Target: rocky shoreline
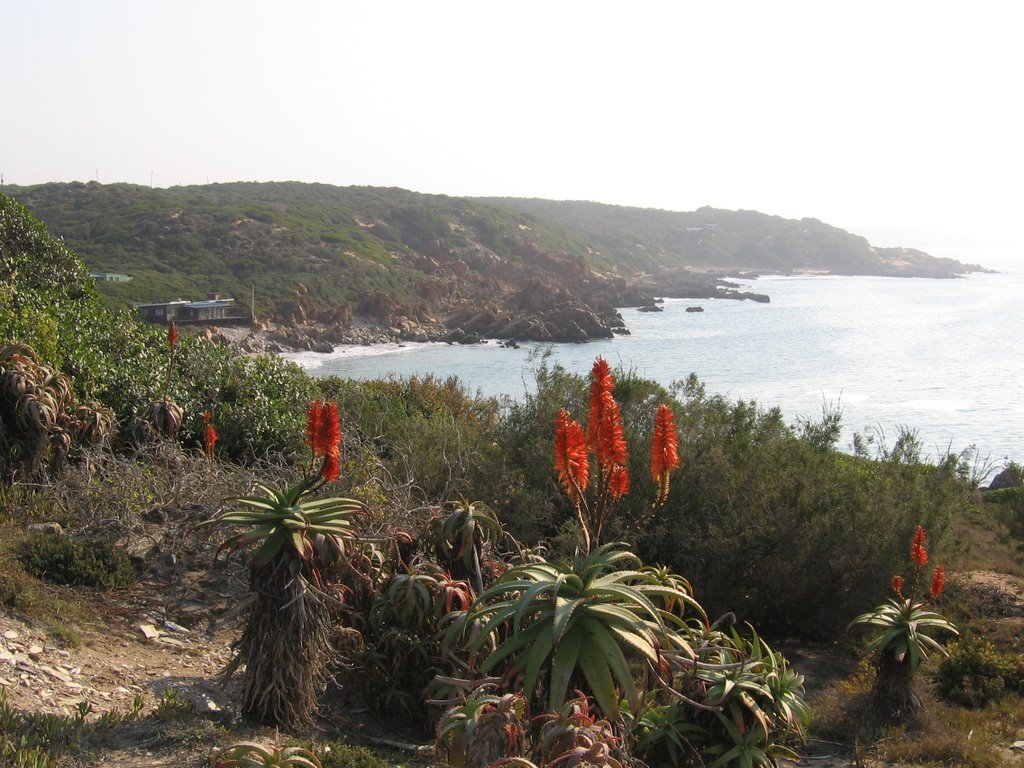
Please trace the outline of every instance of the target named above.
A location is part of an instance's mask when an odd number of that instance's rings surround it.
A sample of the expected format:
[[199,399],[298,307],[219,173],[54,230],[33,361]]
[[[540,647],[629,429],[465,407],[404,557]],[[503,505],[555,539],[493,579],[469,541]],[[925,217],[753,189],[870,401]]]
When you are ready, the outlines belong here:
[[[309,351],[327,354],[342,345],[365,346],[408,342],[425,343],[474,344],[496,341],[513,348],[520,342],[581,343],[630,333],[618,308],[634,308],[640,311],[659,311],[664,298],[749,300],[768,304],[768,295],[739,291],[739,286],[720,276],[686,274],[631,284],[618,280],[581,300],[564,286],[551,286],[540,281],[503,300],[484,303],[472,301],[447,308],[443,321],[423,312],[407,313],[391,302],[384,302],[380,310],[359,315],[350,311],[325,318],[310,313],[278,323],[264,323],[254,326],[208,326],[202,333],[207,340],[226,345],[243,354],[277,354]],[[687,311],[702,311],[699,307]]]

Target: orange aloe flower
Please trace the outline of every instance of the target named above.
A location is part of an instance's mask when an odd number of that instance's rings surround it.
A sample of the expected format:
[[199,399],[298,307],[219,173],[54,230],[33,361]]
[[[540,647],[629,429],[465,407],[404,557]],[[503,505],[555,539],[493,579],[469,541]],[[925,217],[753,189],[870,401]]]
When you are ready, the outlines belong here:
[[893,590],[896,594],[898,596],[902,598],[903,596],[902,591],[903,583],[903,579],[901,575],[897,575],[893,577],[891,585]]
[[930,594],[931,598],[934,599],[942,594],[944,586],[944,567],[940,564],[934,570]]
[[337,480],[340,474],[340,456],[338,448],[336,447],[325,455],[325,460],[321,470],[321,475],[324,480],[329,481],[333,481]]
[[321,476],[326,480],[336,480],[340,470],[340,453],[341,431],[337,402],[312,401],[307,410],[306,439],[314,458],[323,456],[325,460],[321,468]]
[[314,455],[318,455],[317,446],[318,436],[321,430],[322,412],[323,405],[319,400],[310,402],[307,411],[306,441]]
[[175,347],[178,339],[178,333],[175,321],[170,321],[168,328],[167,340],[168,340],[169,347],[172,351]]
[[560,481],[573,501],[577,502],[589,483],[589,460],[582,426],[571,418],[567,410],[562,408],[556,417],[555,434],[555,448],[554,465]]
[[217,431],[213,425],[206,425],[204,432],[204,445],[207,454],[212,458],[216,444],[219,438]]
[[659,404],[656,410],[651,448],[651,470],[653,478],[658,482],[679,466],[678,439],[674,422],[674,415],[670,407],[664,404]]
[[605,422],[605,393],[610,393],[614,386],[614,382],[609,365],[600,355],[594,363],[591,373],[591,382],[589,404],[587,436],[587,442],[591,449],[597,451],[600,426]]
[[319,437],[320,441],[319,446],[323,455],[328,455],[333,452],[339,452],[341,437],[341,429],[337,403],[333,401],[324,404],[322,412]]
[[612,470],[609,480],[609,493],[613,501],[617,501],[626,495],[629,489],[629,479],[628,472],[623,465],[615,465]]
[[212,415],[211,411],[205,411],[203,417],[204,425],[204,446],[207,456],[212,459],[213,458],[215,446],[218,441],[218,434],[215,428],[211,423]]
[[925,544],[926,534],[922,526],[918,525],[915,532],[910,553],[910,558],[918,570],[928,562],[928,554],[925,548]]
[[[591,448],[595,450],[598,462],[603,467],[611,467],[615,465],[625,466],[627,462],[627,450],[620,408],[612,395],[611,391],[606,389],[601,393],[601,414],[594,433],[596,442],[591,444]],[[592,423],[590,427],[595,428]]]

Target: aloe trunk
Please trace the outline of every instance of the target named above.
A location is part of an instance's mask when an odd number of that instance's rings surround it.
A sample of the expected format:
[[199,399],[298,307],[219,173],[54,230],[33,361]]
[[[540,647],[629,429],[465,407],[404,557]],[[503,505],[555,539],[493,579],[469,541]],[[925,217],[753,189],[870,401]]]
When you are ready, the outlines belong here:
[[912,712],[922,708],[923,704],[921,700],[913,691],[913,680],[914,674],[908,656],[901,660],[891,653],[882,653],[877,663],[876,675],[872,689],[872,695],[881,713],[890,719],[901,719]]
[[328,667],[333,651],[330,641],[331,611],[327,596],[314,587],[311,573],[301,573],[310,567],[298,559],[290,549],[284,549],[267,564],[252,569],[251,577],[252,603],[243,635],[238,642],[238,659],[246,664],[242,684],[242,713],[266,724],[278,724],[294,730],[312,726],[311,714],[316,710],[318,694],[324,690],[328,681]]

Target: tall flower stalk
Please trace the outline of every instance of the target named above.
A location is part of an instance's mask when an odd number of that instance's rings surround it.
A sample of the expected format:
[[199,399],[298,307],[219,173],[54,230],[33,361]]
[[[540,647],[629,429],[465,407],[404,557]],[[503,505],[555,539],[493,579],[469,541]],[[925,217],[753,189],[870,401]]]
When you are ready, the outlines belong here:
[[[629,492],[628,454],[620,406],[613,396],[614,382],[608,362],[599,356],[592,367],[587,428],[573,420],[567,410],[561,409],[556,417],[554,467],[561,483],[574,507],[576,519],[581,531],[583,553],[588,553],[599,545],[603,530],[612,513],[615,504]],[[634,526],[640,526],[667,502],[669,488],[669,475],[679,466],[678,441],[671,409],[665,405],[659,405],[656,411],[651,450],[651,468],[658,489],[651,507],[640,519],[633,521]]]
[[152,431],[174,441],[181,427],[184,415],[182,409],[174,402],[169,393],[173,374],[173,367],[178,337],[177,327],[174,321],[170,321],[167,332],[168,356],[168,362],[163,385],[163,392],[161,396],[151,403],[145,419]]
[[163,394],[165,398],[169,396],[170,383],[172,379],[173,367],[178,337],[178,332],[176,324],[173,320],[168,323],[167,335],[168,351],[168,362],[165,377]]

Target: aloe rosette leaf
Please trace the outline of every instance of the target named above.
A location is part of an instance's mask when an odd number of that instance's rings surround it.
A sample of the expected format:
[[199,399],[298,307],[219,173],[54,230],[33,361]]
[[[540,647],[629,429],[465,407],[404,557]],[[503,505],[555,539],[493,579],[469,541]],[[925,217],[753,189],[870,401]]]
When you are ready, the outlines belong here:
[[322,768],[321,762],[309,751],[301,747],[269,748],[255,742],[238,742],[216,752],[210,759],[210,765],[216,768]]
[[[657,666],[661,647],[679,645],[681,641],[664,621],[664,613],[640,587],[651,577],[634,568],[640,560],[620,544],[613,543],[601,546],[586,556],[577,556],[570,568],[550,563],[525,564],[511,569],[483,594],[468,615],[470,620],[484,623],[470,649],[477,653],[491,636],[503,638],[484,660],[480,670],[486,674],[508,664],[511,673],[523,675],[524,692],[532,699],[542,678],[547,680],[543,694],[549,710],[558,711],[565,701],[570,685],[584,681],[604,715],[618,720],[621,716],[619,701],[624,696],[634,712],[639,710],[640,693],[629,662],[634,658]],[[682,601],[684,594],[678,589],[674,597]]]
[[925,608],[925,603],[910,600],[891,598],[872,611],[859,616],[850,623],[850,628],[876,629],[881,631],[867,646],[868,653],[890,654],[900,663],[907,662],[912,675],[933,651],[947,655],[945,647],[930,634],[939,631],[947,632],[955,636],[959,634],[957,628],[940,614]]
[[237,497],[233,501],[242,507],[226,511],[196,526],[200,528],[213,525],[233,525],[244,529],[225,539],[218,550],[239,549],[257,545],[252,561],[255,566],[267,565],[289,544],[302,560],[310,559],[314,551],[314,540],[320,536],[340,541],[354,536],[353,517],[367,513],[365,505],[358,500],[338,497],[303,501],[302,496],[310,489],[306,480],[284,490],[260,484],[255,487],[265,495]]

